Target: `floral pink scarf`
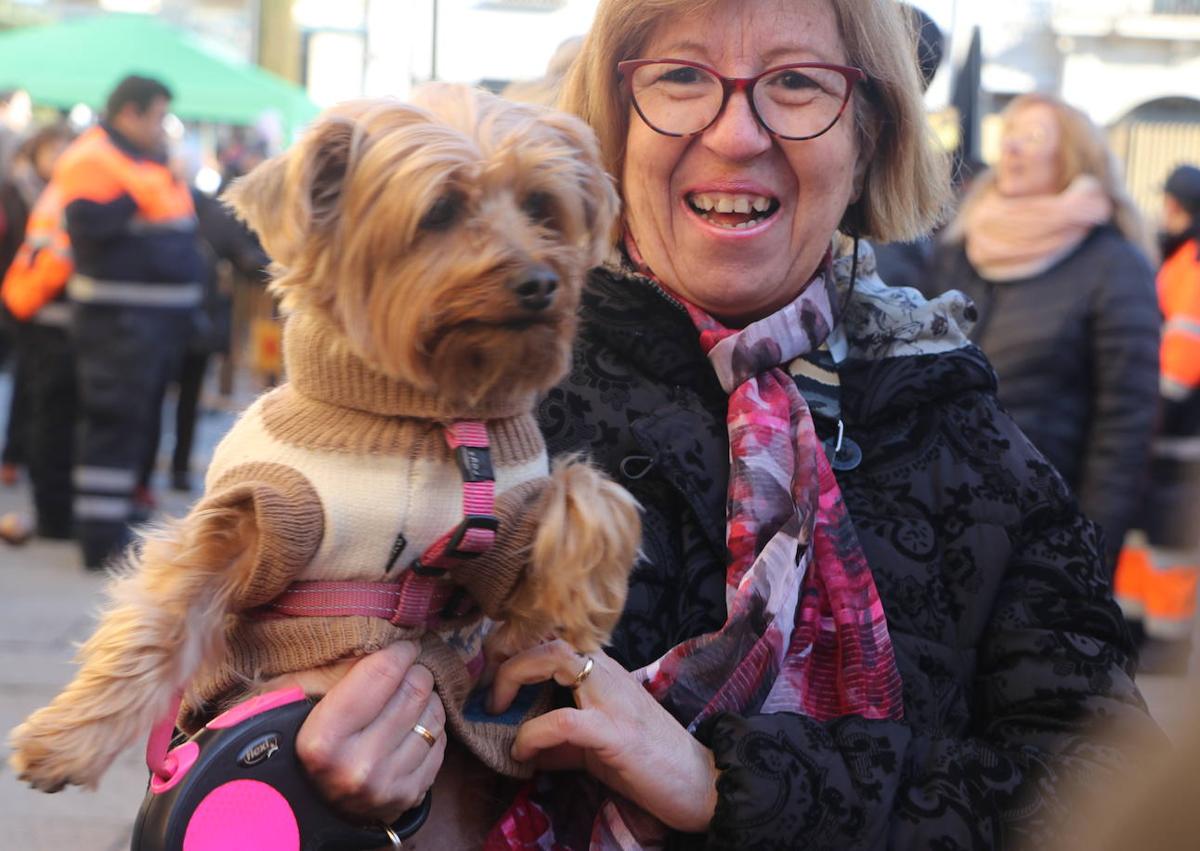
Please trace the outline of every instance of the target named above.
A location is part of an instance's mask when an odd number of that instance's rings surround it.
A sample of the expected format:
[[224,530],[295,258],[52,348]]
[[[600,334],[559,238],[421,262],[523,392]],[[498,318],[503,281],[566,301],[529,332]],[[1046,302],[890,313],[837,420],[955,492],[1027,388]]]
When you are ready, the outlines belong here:
[[[649,690],[690,732],[716,713],[799,712],[823,721],[850,714],[877,719],[902,717],[901,683],[877,590],[805,401],[784,366],[818,348],[831,333],[836,298],[833,272],[828,264],[793,303],[741,330],[727,329],[700,309],[684,303],[717,376],[729,396],[727,417],[731,462],[727,509],[727,620],[720,629],[679,644],[653,663],[635,672]],[[546,784],[531,786],[495,828],[487,849],[636,849],[657,846],[666,829],[629,802],[610,797],[593,783],[591,789],[545,795]],[[579,819],[590,819],[591,826],[580,843]]]
[[[831,332],[835,292],[831,273],[819,275],[791,305],[739,331],[727,329],[698,308],[686,305],[720,382],[730,397],[727,416],[731,461],[727,515],[727,544],[730,556],[726,592],[729,617],[720,632],[684,643],[645,670],[648,688],[665,704],[678,685],[695,687],[681,678],[667,660],[685,660],[724,644],[730,633],[743,634],[765,613],[768,623],[743,659],[728,661],[729,678],[723,683],[707,679],[716,690],[688,725],[692,729],[717,711],[798,711],[822,721],[853,713],[870,718],[898,718],[902,715],[901,686],[877,590],[807,405],[785,365],[820,346]],[[694,666],[707,676],[712,662]]]

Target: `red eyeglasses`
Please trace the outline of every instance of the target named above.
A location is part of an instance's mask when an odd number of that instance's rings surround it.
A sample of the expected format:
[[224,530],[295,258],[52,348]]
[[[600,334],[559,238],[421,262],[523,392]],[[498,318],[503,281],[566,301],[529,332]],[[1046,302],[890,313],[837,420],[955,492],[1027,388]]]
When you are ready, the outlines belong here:
[[744,91],[756,119],[768,132],[781,139],[799,141],[816,138],[831,129],[843,114],[856,84],[868,78],[859,68],[821,63],[794,63],[770,68],[753,77],[737,78],[724,77],[711,67],[691,61],[671,59],[622,60],[616,68],[639,116],[652,129],[664,135],[680,137],[701,133],[713,124],[722,113],[733,92]]

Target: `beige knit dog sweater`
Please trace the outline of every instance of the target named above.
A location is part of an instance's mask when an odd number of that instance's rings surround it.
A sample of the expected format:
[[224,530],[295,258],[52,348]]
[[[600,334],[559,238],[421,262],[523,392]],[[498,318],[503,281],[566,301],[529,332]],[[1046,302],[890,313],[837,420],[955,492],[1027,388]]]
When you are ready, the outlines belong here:
[[[290,382],[263,396],[246,411],[217,448],[206,478],[206,494],[198,508],[244,506],[253,508],[259,535],[254,572],[233,602],[237,615],[228,628],[228,652],[218,667],[200,672],[181,712],[181,726],[193,729],[256,682],[371,652],[399,639],[419,639],[424,647],[420,661],[432,670],[452,730],[492,769],[518,777],[530,772],[508,756],[518,721],[464,715],[465,702],[477,675],[482,641],[521,573],[538,522],[532,510],[549,472],[545,447],[532,412],[532,398],[487,400],[467,410],[374,371],[319,321],[298,313],[286,321],[284,350]],[[293,582],[305,580],[391,582],[462,518],[462,477],[444,437],[442,424],[454,419],[485,420],[491,447],[499,528],[494,545],[485,555],[454,568],[454,581],[467,589],[484,613],[445,625],[434,632],[393,626],[385,618],[353,617],[262,618],[251,610],[270,602]],[[543,711],[549,696],[544,689],[525,714]]]

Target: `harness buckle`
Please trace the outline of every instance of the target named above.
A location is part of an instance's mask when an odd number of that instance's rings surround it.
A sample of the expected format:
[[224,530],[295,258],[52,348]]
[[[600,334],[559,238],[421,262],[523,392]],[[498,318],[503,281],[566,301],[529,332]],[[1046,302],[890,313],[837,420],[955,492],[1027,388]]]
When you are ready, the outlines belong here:
[[495,533],[499,527],[499,519],[493,515],[468,514],[455,530],[444,551],[443,556],[455,559],[464,560],[474,559],[483,554],[483,551],[463,550],[459,549],[467,534],[473,530],[483,530]]

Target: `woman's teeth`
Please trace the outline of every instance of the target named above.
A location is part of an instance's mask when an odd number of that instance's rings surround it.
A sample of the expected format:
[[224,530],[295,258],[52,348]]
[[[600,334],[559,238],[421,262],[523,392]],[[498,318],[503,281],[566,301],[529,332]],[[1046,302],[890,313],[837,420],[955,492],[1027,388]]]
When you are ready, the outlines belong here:
[[731,195],[698,193],[690,196],[690,203],[701,212],[714,211],[722,213],[734,213],[765,212],[772,206],[772,199],[763,196],[749,195]]
[[778,202],[765,196],[716,193],[696,193],[688,196],[688,203],[701,217],[718,226],[733,229],[742,229],[751,227],[770,215],[778,208]]

